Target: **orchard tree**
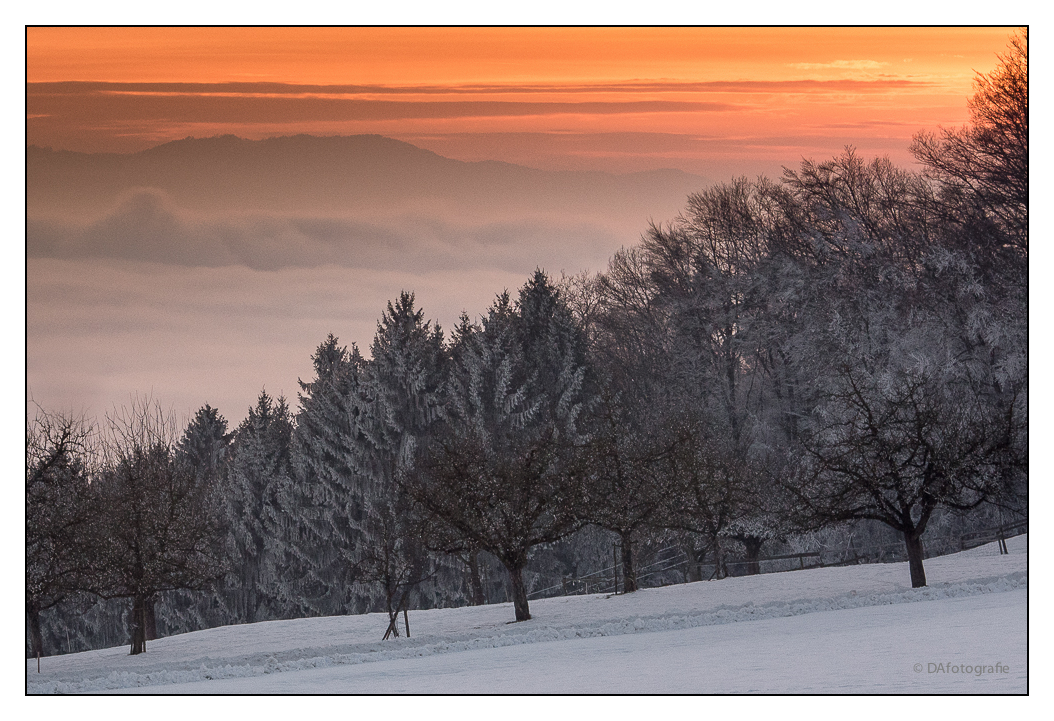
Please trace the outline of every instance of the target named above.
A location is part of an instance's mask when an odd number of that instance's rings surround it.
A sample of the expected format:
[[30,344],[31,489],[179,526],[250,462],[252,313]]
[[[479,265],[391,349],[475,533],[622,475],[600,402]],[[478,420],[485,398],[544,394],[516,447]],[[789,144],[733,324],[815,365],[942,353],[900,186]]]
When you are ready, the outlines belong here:
[[99,569],[95,528],[98,512],[91,485],[95,459],[95,430],[87,421],[67,415],[48,412],[38,406],[35,414],[26,426],[26,609],[32,654],[38,657],[44,654],[40,614],[64,601],[69,595],[89,588]]
[[924,586],[922,535],[937,508],[968,510],[1001,494],[1022,435],[1022,387],[1012,381],[1013,364],[999,364],[1001,354],[1018,355],[983,301],[984,285],[976,280],[969,257],[957,253],[938,215],[929,212],[936,201],[922,178],[895,169],[884,159],[865,164],[852,153],[820,165],[804,162],[800,173],[787,173],[786,183],[797,205],[796,217],[809,219],[800,230],[812,234],[813,253],[798,258],[809,283],[799,299],[798,367],[812,405],[800,426],[801,465],[788,486],[804,512],[820,524],[856,519],[878,519],[903,535],[913,586]]
[[619,537],[625,593],[638,590],[636,549],[641,540],[662,526],[673,488],[669,481],[669,455],[674,451],[676,443],[663,428],[664,419],[653,408],[629,407],[613,394],[609,387],[599,393],[590,442],[585,449],[587,470],[585,493],[579,512],[582,520],[613,532]]
[[1000,477],[1000,459],[989,443],[992,423],[1001,422],[969,392],[969,387],[951,379],[929,359],[908,364],[841,363],[815,414],[812,424],[803,434],[804,459],[795,491],[808,512],[828,523],[856,519],[872,519],[884,523],[904,536],[913,588],[926,585],[922,538],[933,513],[940,508],[965,511],[975,508],[992,495]]
[[514,308],[506,292],[493,304],[480,329],[463,322],[456,335],[450,384],[448,421],[403,483],[430,523],[427,537],[434,548],[448,552],[483,549],[496,557],[508,571],[517,622],[530,619],[524,573],[532,547],[559,540],[583,525],[578,511],[583,501],[585,436],[581,417],[592,405],[583,336],[559,293],[542,271],[537,271],[522,289]]
[[217,520],[211,495],[213,491],[176,452],[174,423],[158,406],[139,399],[129,408],[108,417],[104,435],[104,468],[95,480],[102,515],[100,572],[91,589],[104,598],[131,598],[131,654],[145,652],[147,639],[156,637],[153,606],[160,592],[181,589],[202,590],[221,573]]

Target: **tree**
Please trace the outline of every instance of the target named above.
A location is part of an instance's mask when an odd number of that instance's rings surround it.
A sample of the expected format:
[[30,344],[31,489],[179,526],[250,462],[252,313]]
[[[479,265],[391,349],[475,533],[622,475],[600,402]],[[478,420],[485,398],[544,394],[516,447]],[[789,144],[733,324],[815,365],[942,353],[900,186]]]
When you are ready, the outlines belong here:
[[936,201],[922,178],[895,169],[884,159],[865,164],[851,152],[821,165],[803,163],[801,173],[787,173],[786,184],[794,197],[801,232],[812,234],[812,253],[798,257],[809,289],[799,296],[802,318],[796,343],[801,383],[811,407],[800,427],[801,466],[788,487],[818,524],[858,518],[878,519],[903,535],[914,586],[925,585],[921,537],[936,508],[969,509],[1000,493],[1022,435],[1021,386],[1013,382],[1013,365],[1002,361],[1008,339],[981,300],[984,286],[976,282],[974,262],[960,252],[933,208]]
[[445,370],[445,357],[442,329],[425,320],[423,311],[414,309],[415,298],[412,293],[403,292],[394,305],[390,302],[380,321],[371,350],[371,360],[366,369],[366,392],[368,408],[362,423],[363,432],[370,452],[370,471],[381,495],[391,494],[395,489],[394,480],[402,470],[412,464],[417,450],[443,416],[444,403],[442,395]]
[[354,567],[355,576],[360,582],[381,584],[389,622],[383,638],[398,637],[398,613],[403,611],[407,638],[410,634],[408,608],[411,593],[419,583],[435,575],[430,566],[427,551],[422,540],[421,528],[413,514],[406,496],[402,494],[392,498],[374,500],[370,505],[367,525],[368,541],[360,551],[358,561]]
[[176,450],[182,460],[192,468],[201,482],[214,486],[221,483],[225,473],[228,451],[233,435],[227,432],[227,421],[216,409],[206,404],[195,413],[185,429],[177,445]]
[[289,581],[300,573],[293,545],[296,531],[294,511],[292,453],[293,420],[284,398],[273,399],[263,390],[256,403],[236,430],[228,466],[228,479],[224,495],[225,547],[233,566],[224,594],[235,618],[244,623],[293,616],[301,610],[298,595],[289,589]]
[[523,575],[532,547],[561,539],[581,526],[579,509],[583,501],[583,448],[588,438],[582,433],[580,416],[591,406],[583,338],[562,298],[544,273],[538,270],[522,289],[514,309],[506,292],[493,304],[480,329],[463,321],[453,346],[448,420],[403,483],[430,523],[427,537],[434,548],[448,552],[481,549],[495,556],[508,571],[517,622],[531,618]]
[[156,405],[140,400],[124,411],[107,418],[104,441],[105,465],[96,481],[102,511],[101,574],[93,580],[93,592],[105,598],[133,598],[131,621],[131,654],[145,652],[147,639],[154,637],[153,607],[158,593],[178,589],[201,589],[219,575],[218,526],[210,493],[214,490],[200,480],[191,467],[175,453],[174,424]]
[[993,73],[976,77],[974,94],[968,101],[971,123],[962,129],[917,134],[911,149],[937,187],[930,211],[939,223],[939,252],[931,259],[932,281],[962,352],[969,356],[975,392],[1003,414],[1006,490],[997,502],[1018,512],[1027,508],[1028,282],[1028,29],[1015,33]]
[[300,381],[300,408],[296,417],[295,464],[297,468],[297,511],[301,528],[298,545],[306,573],[301,589],[315,612],[324,614],[347,613],[352,609],[353,570],[368,539],[367,516],[370,480],[366,473],[367,458],[362,431],[365,399],[364,377],[366,362],[353,344],[350,353],[331,333],[311,357],[316,374],[310,382]]
[[[672,529],[699,529],[716,555],[720,555],[720,537],[731,534],[743,544],[755,570],[762,543],[784,531],[772,486],[770,461],[794,430],[788,412],[795,401],[786,345],[789,337],[781,264],[775,257],[773,240],[783,219],[783,194],[768,181],[737,180],[691,195],[686,210],[668,225],[652,225],[637,248],[617,255],[604,279],[597,347],[605,371],[619,383],[620,394],[633,394],[635,411],[663,409],[668,427],[702,434],[696,439],[681,438],[676,463],[677,483],[668,488],[670,513],[664,522]],[[698,464],[716,464],[707,471]]]
[[635,407],[631,409],[612,393],[609,387],[600,392],[590,441],[586,447],[586,497],[581,505],[580,516],[584,521],[614,532],[619,537],[625,593],[632,592],[638,589],[636,550],[641,538],[664,523],[664,511],[670,504],[671,485],[668,474],[668,458],[677,442],[664,432],[664,418],[652,408]]
[[816,410],[813,425],[803,435],[803,445],[807,453],[795,491],[809,512],[830,523],[859,518],[879,520],[903,535],[913,587],[925,586],[922,537],[935,510],[941,507],[965,511],[976,507],[991,494],[999,475],[999,462],[988,442],[991,435],[988,424],[999,421],[962,386],[929,361],[906,364],[844,362],[837,368],[835,381]]
[[938,134],[923,132],[916,134],[911,151],[947,193],[946,200],[962,210],[964,203],[972,219],[984,218],[990,221],[1002,232],[1003,241],[1027,250],[1028,232],[1028,38],[1025,30],[1011,36],[1008,51],[999,57],[998,67],[989,76],[979,74],[975,81],[975,92],[968,104],[972,124],[962,129],[943,130]]
[[71,594],[87,589],[98,570],[98,556],[93,552],[95,536],[93,527],[98,511],[92,495],[91,479],[94,470],[95,430],[86,421],[65,415],[47,412],[38,406],[34,417],[26,423],[26,609],[32,653],[38,657],[44,653],[40,613],[57,605]]
[[362,579],[381,583],[392,630],[395,616],[401,608],[405,611],[414,587],[435,572],[410,513],[411,507],[400,479],[413,470],[422,449],[443,420],[445,412],[444,386],[447,360],[441,327],[425,320],[423,311],[415,308],[415,296],[404,291],[394,304],[390,302],[381,317],[371,349],[371,359],[363,371],[363,409],[359,421],[364,461],[362,471],[371,483],[366,502],[367,534],[357,567]]

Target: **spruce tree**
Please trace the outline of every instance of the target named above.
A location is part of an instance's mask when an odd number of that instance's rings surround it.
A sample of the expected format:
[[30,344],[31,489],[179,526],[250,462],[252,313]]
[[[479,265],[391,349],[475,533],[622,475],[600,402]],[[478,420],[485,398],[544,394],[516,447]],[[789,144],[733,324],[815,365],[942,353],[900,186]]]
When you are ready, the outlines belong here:
[[299,615],[299,601],[286,591],[289,578],[298,571],[292,546],[296,528],[292,511],[292,441],[293,421],[284,398],[273,399],[263,390],[257,401],[236,431],[231,452],[225,498],[225,511],[227,532],[226,547],[233,566],[224,594],[234,616],[242,623]]
[[297,479],[297,513],[300,530],[297,548],[305,573],[300,583],[305,602],[316,614],[329,615],[359,610],[351,590],[353,579],[352,569],[359,560],[367,537],[366,510],[369,489],[364,442],[360,428],[363,421],[363,374],[366,363],[353,344],[350,353],[331,333],[311,357],[316,375],[310,382],[300,381],[299,410],[296,417],[295,452]]

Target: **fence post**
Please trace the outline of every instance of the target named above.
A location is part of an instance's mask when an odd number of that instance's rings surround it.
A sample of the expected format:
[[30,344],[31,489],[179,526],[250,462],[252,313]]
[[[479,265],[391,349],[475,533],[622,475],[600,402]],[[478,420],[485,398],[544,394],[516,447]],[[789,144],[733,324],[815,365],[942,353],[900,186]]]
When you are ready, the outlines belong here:
[[618,563],[617,542],[613,544],[613,565],[614,587],[614,595],[618,595]]

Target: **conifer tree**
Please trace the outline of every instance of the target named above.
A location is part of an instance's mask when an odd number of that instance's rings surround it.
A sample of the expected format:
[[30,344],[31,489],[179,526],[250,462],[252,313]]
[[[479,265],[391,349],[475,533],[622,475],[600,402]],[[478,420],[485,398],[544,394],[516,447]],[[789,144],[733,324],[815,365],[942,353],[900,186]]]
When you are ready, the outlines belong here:
[[444,419],[446,356],[442,330],[425,319],[423,310],[415,309],[413,293],[402,292],[395,303],[389,303],[379,322],[371,350],[372,357],[363,372],[363,408],[360,419],[363,455],[363,472],[370,482],[365,504],[369,534],[357,568],[360,580],[382,584],[385,606],[391,619],[401,609],[405,611],[415,586],[435,572],[435,561],[428,561],[421,536],[400,479],[413,471],[421,451]]
[[273,399],[264,390],[236,431],[231,451],[225,500],[225,510],[227,533],[226,548],[233,565],[224,593],[232,613],[241,623],[294,616],[299,609],[299,600],[287,592],[287,579],[298,571],[292,546],[295,529],[292,494],[293,472],[291,461],[293,421],[284,398]]
[[364,441],[360,427],[364,420],[363,375],[366,363],[353,344],[350,353],[331,333],[312,356],[316,376],[309,382],[300,381],[300,406],[296,419],[297,510],[300,527],[298,550],[305,573],[300,585],[305,599],[315,613],[327,615],[356,611],[355,600],[351,591],[354,565],[358,562],[367,539],[366,516],[369,488]]

